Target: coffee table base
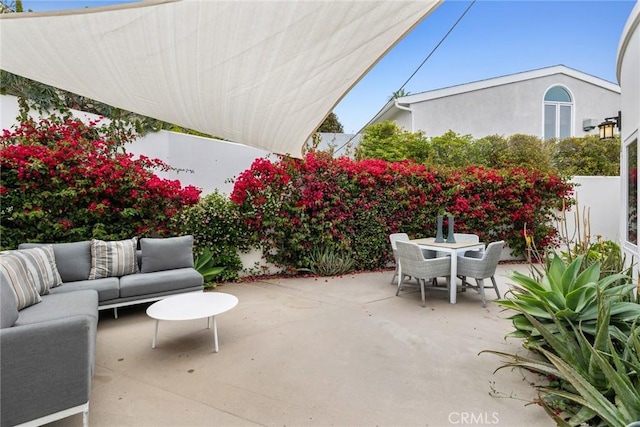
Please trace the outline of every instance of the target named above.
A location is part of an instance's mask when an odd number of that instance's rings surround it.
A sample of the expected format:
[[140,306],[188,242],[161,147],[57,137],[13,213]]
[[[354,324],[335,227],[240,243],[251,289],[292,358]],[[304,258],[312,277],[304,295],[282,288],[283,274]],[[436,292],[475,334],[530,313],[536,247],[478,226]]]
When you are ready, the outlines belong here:
[[[211,329],[211,323],[213,323],[214,347],[214,351],[217,353],[219,350],[217,331],[217,326],[215,316],[207,317],[207,329]],[[154,333],[152,343],[152,349],[156,348],[157,341],[157,337],[159,325],[160,320],[156,319],[155,324]]]

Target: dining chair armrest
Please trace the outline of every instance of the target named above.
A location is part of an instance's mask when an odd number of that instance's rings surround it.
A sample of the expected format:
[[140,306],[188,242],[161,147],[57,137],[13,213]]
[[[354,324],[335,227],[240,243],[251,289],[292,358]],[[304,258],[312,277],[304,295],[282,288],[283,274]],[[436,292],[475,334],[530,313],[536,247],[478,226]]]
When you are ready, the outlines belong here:
[[479,259],[483,258],[484,254],[484,251],[480,250],[469,250],[464,253],[464,257],[466,258]]

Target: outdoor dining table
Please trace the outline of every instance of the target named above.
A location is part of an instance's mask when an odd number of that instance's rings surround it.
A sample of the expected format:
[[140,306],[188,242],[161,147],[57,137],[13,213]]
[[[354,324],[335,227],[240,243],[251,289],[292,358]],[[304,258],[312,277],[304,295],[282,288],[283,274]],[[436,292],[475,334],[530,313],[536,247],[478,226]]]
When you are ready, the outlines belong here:
[[451,304],[455,304],[457,296],[457,288],[456,284],[457,272],[457,259],[459,251],[464,252],[471,250],[485,250],[485,245],[481,242],[466,242],[446,243],[448,242],[436,243],[434,237],[427,238],[410,240],[422,248],[449,253],[451,260],[451,266],[450,275],[451,285],[449,288],[449,299]]

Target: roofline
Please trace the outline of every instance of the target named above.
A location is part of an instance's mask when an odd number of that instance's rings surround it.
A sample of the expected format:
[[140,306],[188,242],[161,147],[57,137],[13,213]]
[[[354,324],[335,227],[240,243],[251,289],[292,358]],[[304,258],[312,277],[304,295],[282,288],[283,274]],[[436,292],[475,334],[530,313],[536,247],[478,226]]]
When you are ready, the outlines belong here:
[[398,98],[398,102],[405,104],[415,103],[459,94],[523,81],[558,74],[563,74],[604,88],[613,92],[620,93],[620,88],[618,85],[608,81],[562,65],[548,67],[477,81],[433,90]]
[[397,100],[398,99],[394,100],[393,99],[388,101],[384,107],[370,120],[368,124],[376,123],[379,119],[380,118],[387,114],[394,106],[395,108],[395,102],[396,104]]

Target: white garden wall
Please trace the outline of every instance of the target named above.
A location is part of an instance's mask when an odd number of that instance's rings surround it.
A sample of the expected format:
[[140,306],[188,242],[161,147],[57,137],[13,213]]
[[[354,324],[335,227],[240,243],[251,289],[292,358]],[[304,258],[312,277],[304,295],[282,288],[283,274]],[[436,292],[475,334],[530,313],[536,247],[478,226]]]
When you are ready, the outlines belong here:
[[266,157],[270,154],[263,150],[238,144],[212,139],[172,132],[163,131],[148,135],[130,144],[126,150],[132,153],[160,159],[176,169],[187,169],[193,172],[170,171],[157,173],[160,177],[179,180],[184,185],[193,185],[202,189],[202,195],[210,194],[217,189],[221,192],[228,195],[233,189],[233,184],[230,179],[237,177],[240,173],[249,168],[256,158]]
[[620,183],[620,176],[607,177],[595,176],[576,176],[571,181],[578,184],[575,189],[578,206],[573,208],[567,215],[567,227],[570,234],[575,233],[576,227],[574,213],[577,209],[582,218],[585,214],[589,214],[591,227],[591,235],[594,240],[599,234],[605,240],[611,240],[620,243],[620,217],[619,213],[621,208]]

